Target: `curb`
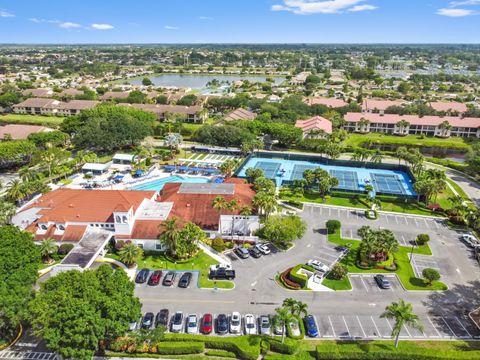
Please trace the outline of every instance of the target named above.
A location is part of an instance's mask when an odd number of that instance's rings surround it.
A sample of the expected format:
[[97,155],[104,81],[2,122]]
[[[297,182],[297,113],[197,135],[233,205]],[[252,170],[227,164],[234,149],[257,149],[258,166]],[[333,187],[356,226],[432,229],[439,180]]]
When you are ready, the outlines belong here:
[[23,327],[20,323],[19,327],[19,331],[17,335],[14,340],[13,340],[8,344],[3,347],[0,347],[0,351],[7,349],[15,344],[20,338],[23,334]]

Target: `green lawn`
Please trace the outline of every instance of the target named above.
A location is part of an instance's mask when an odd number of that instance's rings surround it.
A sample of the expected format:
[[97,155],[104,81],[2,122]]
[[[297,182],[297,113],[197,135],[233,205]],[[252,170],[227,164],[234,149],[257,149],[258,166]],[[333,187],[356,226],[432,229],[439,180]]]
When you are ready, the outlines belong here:
[[64,117],[48,116],[37,115],[17,114],[7,114],[5,115],[0,115],[0,122],[24,124],[39,125],[54,127],[58,126],[62,123],[65,118]]
[[230,281],[210,281],[208,278],[208,274],[210,265],[218,264],[218,262],[206,254],[202,251],[200,251],[196,256],[189,260],[175,263],[163,254],[154,254],[156,255],[149,254],[144,257],[144,259],[138,262],[139,268],[159,269],[160,270],[196,270],[200,271],[199,286],[203,288],[214,288],[231,289],[234,287],[234,283]]
[[471,201],[470,199],[463,189],[457,183],[452,180],[447,178],[447,182],[454,188],[458,195],[462,197],[463,199],[467,201]]
[[[428,286],[422,278],[417,278],[409,259],[412,248],[404,246],[399,246],[399,251],[394,254],[395,263],[397,264],[397,270],[394,272],[383,269],[363,269],[358,267],[356,263],[358,249],[362,241],[345,239],[341,238],[339,232],[327,235],[330,242],[340,245],[350,247],[350,251],[340,262],[347,266],[349,273],[396,273],[402,284],[406,290],[446,290],[447,286],[443,283],[439,281],[433,283],[432,286]],[[418,248],[413,248],[413,253],[425,254],[427,251],[425,246]]]
[[336,291],[342,291],[351,290],[352,286],[348,277],[347,275],[344,279],[340,280],[330,279],[327,277],[323,279],[322,285],[323,285],[332,289]]
[[463,149],[468,149],[471,147],[466,143],[465,143],[463,138],[453,137],[446,139],[431,137],[426,137],[422,139],[417,135],[398,136],[379,134],[381,133],[371,133],[367,134],[350,134],[344,142],[345,145],[353,147],[359,147],[366,142],[370,142],[380,144],[391,144],[409,146],[421,146],[444,147]]

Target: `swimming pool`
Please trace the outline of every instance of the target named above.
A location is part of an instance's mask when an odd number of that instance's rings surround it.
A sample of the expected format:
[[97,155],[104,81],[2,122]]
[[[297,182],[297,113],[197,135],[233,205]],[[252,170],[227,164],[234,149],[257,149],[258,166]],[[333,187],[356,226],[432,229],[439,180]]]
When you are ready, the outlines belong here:
[[155,180],[128,188],[130,190],[152,190],[159,191],[163,188],[166,183],[206,183],[210,182],[210,179],[202,177],[184,177],[173,175],[168,177]]
[[237,177],[246,177],[245,171],[249,168],[259,168],[263,170],[266,177],[275,181],[278,188],[295,180],[303,179],[303,172],[308,169],[322,168],[328,172],[339,180],[339,186],[335,189],[356,192],[365,192],[365,185],[369,184],[373,186],[376,193],[392,195],[401,195],[414,196],[413,185],[411,177],[404,171],[378,168],[372,167],[371,163],[368,167],[359,167],[335,165],[312,161],[252,156],[248,160],[237,173]]

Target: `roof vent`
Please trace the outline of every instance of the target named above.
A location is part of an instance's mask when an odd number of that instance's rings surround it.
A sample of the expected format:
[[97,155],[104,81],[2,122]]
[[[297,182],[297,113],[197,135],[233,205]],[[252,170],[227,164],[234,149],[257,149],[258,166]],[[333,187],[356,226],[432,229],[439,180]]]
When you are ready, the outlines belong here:
[[192,204],[188,203],[187,202],[186,207],[190,207],[191,205]]
[[69,208],[73,208],[74,207],[73,204],[69,204]]

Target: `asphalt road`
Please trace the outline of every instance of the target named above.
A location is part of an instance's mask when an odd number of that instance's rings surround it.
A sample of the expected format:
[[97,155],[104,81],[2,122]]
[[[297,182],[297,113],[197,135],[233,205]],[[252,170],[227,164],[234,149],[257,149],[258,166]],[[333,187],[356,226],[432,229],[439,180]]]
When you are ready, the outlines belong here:
[[[250,258],[243,260],[234,257],[233,266],[237,273],[234,290],[199,289],[193,284],[187,289],[156,287],[137,285],[136,292],[143,305],[143,311],[157,312],[162,308],[168,308],[171,313],[179,310],[188,313],[202,314],[207,313],[217,314],[235,311],[257,315],[272,314],[285,298],[292,297],[308,303],[309,312],[315,315],[317,321],[325,330],[320,332],[322,337],[382,338],[389,333],[385,319],[378,319],[387,304],[402,298],[413,304],[415,313],[419,314],[426,329],[430,329],[431,334],[417,334],[411,329],[403,336],[413,338],[470,338],[479,336],[480,332],[467,317],[468,313],[477,305],[476,301],[480,296],[480,269],[469,250],[459,239],[460,234],[446,227],[441,220],[404,215],[381,214],[377,221],[368,220],[359,211],[322,206],[307,206],[301,214],[309,226],[306,235],[287,252],[279,252],[256,259]],[[436,266],[442,274],[442,281],[448,284],[450,290],[443,292],[417,291],[406,291],[395,282],[392,290],[382,291],[374,286],[368,277],[352,280],[353,291],[337,292],[290,291],[278,286],[274,281],[275,275],[287,268],[314,258],[327,262],[336,252],[333,245],[327,242],[324,224],[329,219],[339,219],[342,223],[343,236],[355,238],[357,229],[363,225],[391,229],[402,244],[408,245],[419,233],[428,233],[431,237],[430,246],[434,255],[426,257],[431,263],[427,265],[425,257],[414,256],[415,266],[420,272],[422,266]],[[343,323],[346,328],[357,329],[348,331],[339,329]]]

